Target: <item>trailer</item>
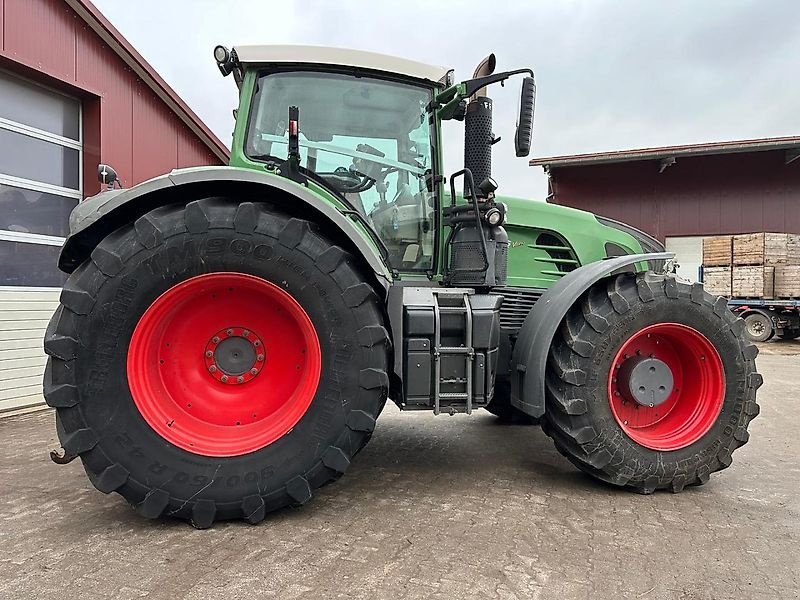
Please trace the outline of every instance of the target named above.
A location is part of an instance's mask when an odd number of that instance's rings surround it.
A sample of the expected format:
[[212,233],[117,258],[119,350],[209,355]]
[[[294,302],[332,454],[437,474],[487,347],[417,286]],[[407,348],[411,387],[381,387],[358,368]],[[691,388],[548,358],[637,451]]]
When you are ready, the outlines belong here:
[[785,299],[769,300],[754,298],[731,298],[728,302],[731,311],[745,320],[745,334],[752,342],[763,342],[771,339],[776,335],[782,339],[791,340],[800,337],[800,299]]

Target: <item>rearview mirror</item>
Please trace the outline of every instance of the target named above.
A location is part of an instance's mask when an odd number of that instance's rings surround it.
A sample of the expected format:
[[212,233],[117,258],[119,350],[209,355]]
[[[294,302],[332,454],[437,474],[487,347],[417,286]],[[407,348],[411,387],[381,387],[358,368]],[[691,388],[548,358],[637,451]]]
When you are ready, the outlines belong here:
[[524,157],[529,155],[532,139],[534,113],[536,89],[535,82],[533,77],[525,77],[522,82],[520,102],[520,107],[515,136],[515,151],[517,157]]

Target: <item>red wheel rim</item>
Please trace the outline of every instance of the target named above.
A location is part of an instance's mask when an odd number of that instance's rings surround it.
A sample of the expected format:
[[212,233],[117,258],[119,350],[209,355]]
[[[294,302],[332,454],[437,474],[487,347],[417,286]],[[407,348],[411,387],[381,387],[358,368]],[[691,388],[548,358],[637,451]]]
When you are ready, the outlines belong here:
[[[714,424],[721,410],[725,392],[725,379],[723,366],[719,354],[709,340],[698,331],[685,325],[674,323],[661,323],[645,327],[630,337],[617,352],[611,367],[608,379],[608,394],[611,410],[619,426],[635,442],[652,450],[671,451],[687,447],[705,435]],[[654,373],[649,383],[641,378],[645,370]]]
[[286,434],[304,415],[316,392],[321,372],[321,351],[315,328],[303,308],[285,291],[274,284],[254,276],[236,273],[214,273],[194,277],[175,285],[157,298],[142,316],[134,331],[128,350],[127,373],[132,397],[141,415],[154,431],[170,443],[192,453],[208,456],[235,456],[253,452],[270,444]]

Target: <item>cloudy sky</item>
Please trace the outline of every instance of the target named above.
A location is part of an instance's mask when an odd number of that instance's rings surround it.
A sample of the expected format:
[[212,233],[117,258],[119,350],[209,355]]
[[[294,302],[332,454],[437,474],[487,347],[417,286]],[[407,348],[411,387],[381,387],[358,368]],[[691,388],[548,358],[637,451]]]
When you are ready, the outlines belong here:
[[[226,144],[230,144],[237,93],[232,78],[222,79],[211,56],[215,44],[309,44],[347,47],[391,54],[456,68],[456,78],[468,78],[481,57],[495,51],[499,71],[530,65],[536,73],[538,92],[532,157],[665,145],[800,134],[800,2],[793,0],[639,0],[521,0],[502,2],[467,0],[340,0],[336,2],[319,0],[93,0],[98,7]],[[503,193],[540,199],[546,195],[546,179],[539,168],[513,156],[513,134],[519,79],[504,88],[493,86],[495,131],[504,139],[494,147],[494,174]],[[462,124],[449,123],[446,132],[446,165],[451,172],[463,163]]]

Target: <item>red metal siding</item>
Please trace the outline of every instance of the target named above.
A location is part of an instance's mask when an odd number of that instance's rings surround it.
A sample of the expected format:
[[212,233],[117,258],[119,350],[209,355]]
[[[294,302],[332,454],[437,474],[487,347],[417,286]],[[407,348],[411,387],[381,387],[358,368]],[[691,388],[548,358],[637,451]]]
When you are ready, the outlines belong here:
[[4,49],[5,54],[15,60],[62,80],[73,81],[75,74],[75,52],[76,40],[75,29],[78,18],[64,3],[56,0],[5,0],[4,15],[5,24]]
[[133,130],[132,134],[133,144],[132,148],[133,162],[132,178],[136,181],[143,181],[165,173],[164,165],[169,165],[169,170],[178,166],[178,130],[169,110],[155,96],[145,85],[137,84],[133,97]]
[[659,163],[655,161],[641,161],[554,168],[550,176],[556,203],[583,209],[626,222],[658,237],[721,234],[745,233],[759,231],[782,232],[800,232],[800,160],[785,165],[785,154],[782,150],[732,154],[679,157],[676,164],[659,173]]
[[89,195],[100,190],[95,175],[97,160],[113,165],[120,175],[123,186],[129,186],[179,167],[221,163],[219,159],[87,25],[61,0],[0,0],[2,20],[0,27],[0,56],[8,60],[2,62],[3,66],[24,70],[24,74],[82,97],[84,105],[84,142],[87,150],[84,154],[84,194]]

